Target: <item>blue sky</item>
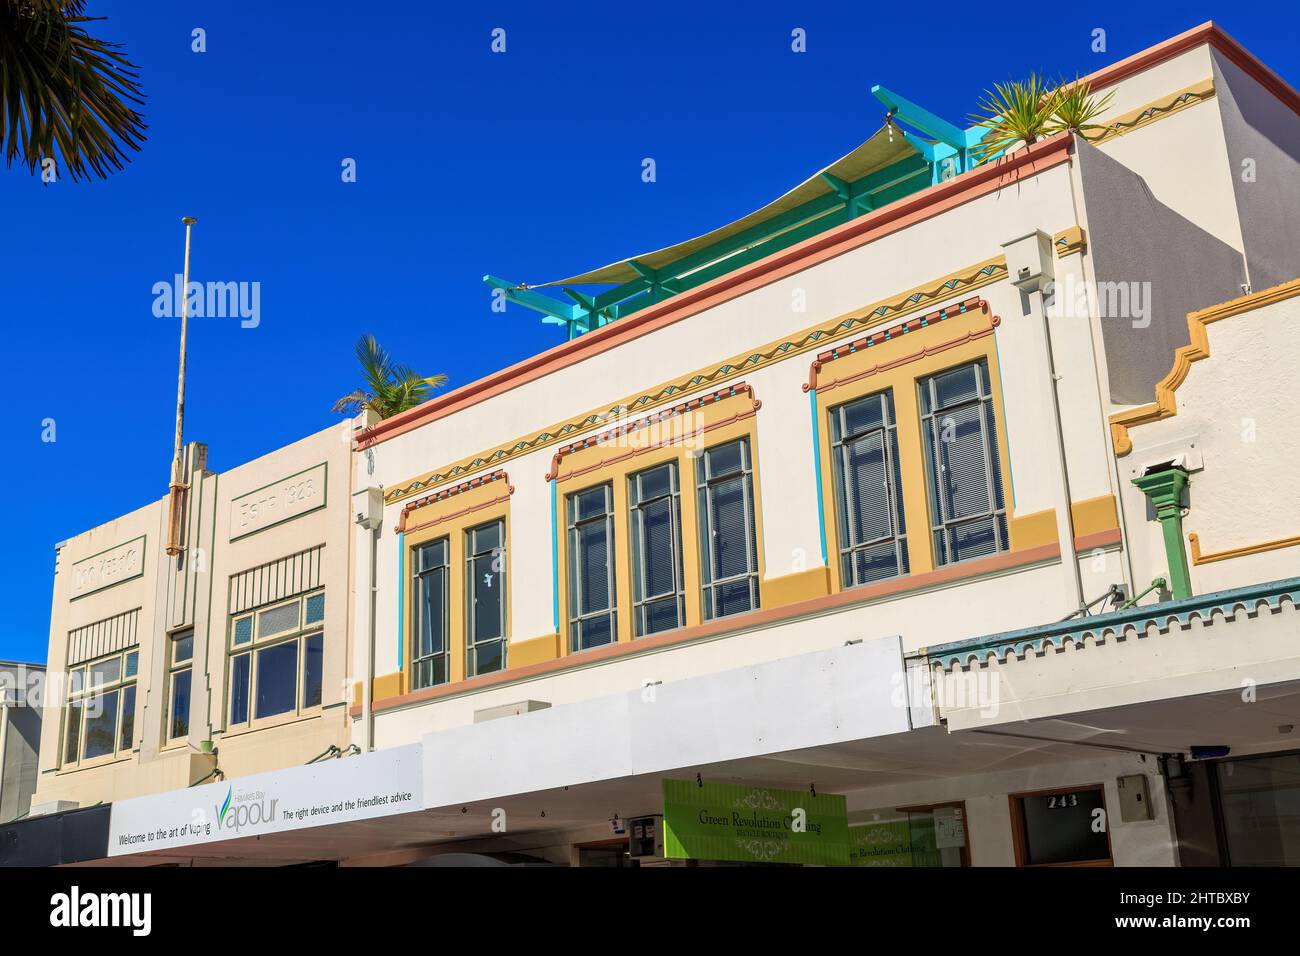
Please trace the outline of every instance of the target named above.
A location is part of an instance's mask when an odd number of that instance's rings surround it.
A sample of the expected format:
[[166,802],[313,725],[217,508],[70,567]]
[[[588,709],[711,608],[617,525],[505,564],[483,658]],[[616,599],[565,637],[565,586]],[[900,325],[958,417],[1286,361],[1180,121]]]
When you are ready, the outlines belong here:
[[[90,0],[98,34],[125,44],[147,91],[148,141],[126,170],[103,182],[42,184],[18,167],[0,170],[0,296],[11,380],[2,427],[10,502],[0,659],[46,659],[55,543],[160,497],[167,491],[174,412],[178,322],[154,317],[152,286],[180,271],[184,214],[197,216],[191,279],[261,283],[260,325],[208,318],[192,322],[186,433],[209,444],[209,467],[224,470],[333,423],[332,402],[356,385],[351,345],[366,331],[424,373],[445,372],[457,386],[556,344],[563,333],[520,306],[493,313],[483,273],[536,283],[691,237],[752,211],[855,146],[878,127],[884,111],[868,90],[880,82],[961,125],[986,86],[1036,70],[1083,74],[1212,18],[1294,85],[1300,82],[1299,16],[1239,4],[1220,12],[1205,4],[1037,4],[1023,17],[999,7],[841,4],[406,4],[394,12],[355,3],[141,2]],[[506,29],[506,54],[491,53],[491,30]],[[790,51],[794,28],[807,30],[807,53]],[[341,182],[342,159],[356,159],[357,182]],[[207,52],[191,51],[193,28],[206,30]],[[1095,28],[1106,29],[1107,53],[1090,50]],[[641,182],[641,161],[656,161],[657,182]],[[43,420],[54,419],[56,441],[42,442]]]

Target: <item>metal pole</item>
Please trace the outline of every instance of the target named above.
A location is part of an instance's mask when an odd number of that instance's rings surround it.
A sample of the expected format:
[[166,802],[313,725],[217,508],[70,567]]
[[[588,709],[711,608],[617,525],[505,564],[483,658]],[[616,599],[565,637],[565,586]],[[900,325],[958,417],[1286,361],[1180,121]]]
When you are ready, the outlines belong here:
[[181,499],[184,487],[183,478],[183,432],[188,323],[187,314],[191,240],[191,230],[196,221],[193,217],[186,216],[182,218],[186,230],[183,275],[183,283],[181,291],[181,324],[179,354],[179,363],[173,462],[169,494],[169,517],[166,553],[173,556],[181,552],[180,533],[180,521]]

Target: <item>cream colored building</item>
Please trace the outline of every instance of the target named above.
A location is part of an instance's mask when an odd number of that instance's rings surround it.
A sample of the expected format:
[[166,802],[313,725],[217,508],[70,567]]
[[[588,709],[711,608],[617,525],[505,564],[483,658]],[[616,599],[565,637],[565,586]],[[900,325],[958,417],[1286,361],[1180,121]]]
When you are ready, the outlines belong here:
[[190,786],[200,780],[227,778],[298,764],[349,745],[348,693],[350,485],[352,425],[345,422],[221,474],[207,470],[205,445],[186,446],[187,493],[181,554],[165,555],[168,502],[162,499],[62,543],[57,552],[49,654],[50,681],[41,746],[40,774],[34,805],[52,809],[89,805]]
[[[557,863],[625,862],[630,818],[670,818],[665,779],[749,790],[841,797],[851,838],[891,863],[1155,865],[1298,860],[1293,834],[1275,819],[1276,839],[1234,843],[1245,807],[1286,761],[1296,683],[1294,574],[1300,552],[1292,348],[1300,267],[1300,95],[1209,23],[1092,75],[1091,90],[1111,97],[1095,131],[1059,134],[981,164],[971,137],[884,89],[885,123],[865,144],[755,215],[707,236],[573,277],[561,286],[614,285],[636,298],[546,292],[489,278],[499,293],[569,326],[570,341],[358,433],[353,455],[328,431],[222,477],[215,507],[212,590],[186,618],[184,572],[141,548],[141,571],[128,578],[132,543],[159,533],[161,504],[78,538],[59,554],[50,670],[81,662],[84,629],[134,613],[150,694],[140,702],[136,748],[98,767],[65,768],[54,754],[67,733],[47,715],[41,796],[84,801],[183,788],[211,772],[204,739],[233,783],[196,788],[195,807],[270,793],[347,793],[368,778],[402,807],[262,827],[255,842],[217,830],[196,838],[141,833],[150,812],[185,813],[185,793],[123,802],[111,852],[122,862],[220,858],[403,863],[442,853],[516,854]],[[229,720],[238,621],[321,588],[327,596],[323,707],[239,733]],[[232,541],[232,506],[329,458],[329,507]],[[189,743],[171,750],[164,739],[168,634],[192,625],[208,691],[191,706]],[[247,599],[242,584],[322,547],[321,579]],[[321,769],[286,769],[351,740],[361,753]],[[88,567],[121,568],[121,580],[74,594]]]

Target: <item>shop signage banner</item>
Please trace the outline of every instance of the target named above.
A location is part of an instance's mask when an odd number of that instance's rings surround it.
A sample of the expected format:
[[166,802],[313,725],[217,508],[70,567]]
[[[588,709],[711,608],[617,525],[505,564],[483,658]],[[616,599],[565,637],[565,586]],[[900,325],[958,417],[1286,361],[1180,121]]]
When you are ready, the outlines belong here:
[[850,865],[860,867],[909,867],[913,865],[909,826],[906,819],[849,827]]
[[422,747],[415,744],[396,748],[116,802],[110,807],[109,857],[271,834],[422,810]]
[[665,852],[667,858],[772,863],[849,865],[846,799],[841,795],[814,795],[807,791],[791,791],[744,785],[699,783],[695,781],[663,780]]

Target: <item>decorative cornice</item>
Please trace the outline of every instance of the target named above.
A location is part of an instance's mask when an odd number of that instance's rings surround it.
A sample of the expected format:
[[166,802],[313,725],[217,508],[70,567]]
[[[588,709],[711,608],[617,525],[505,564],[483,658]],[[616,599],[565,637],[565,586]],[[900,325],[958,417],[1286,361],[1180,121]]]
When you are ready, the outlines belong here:
[[397,533],[408,531],[407,522],[412,512],[422,507],[440,502],[496,481],[507,481],[507,495],[513,494],[514,488],[508,484],[508,474],[503,470],[498,470],[487,475],[480,476],[434,493],[408,502],[403,508],[395,529]]
[[1083,229],[1077,225],[1073,225],[1059,232],[1054,237],[1053,246],[1059,259],[1072,254],[1080,253],[1086,249],[1086,236]]
[[815,389],[823,391],[905,365],[923,358],[993,334],[994,330],[1000,323],[1000,317],[991,316],[988,326],[947,341],[923,347],[917,351],[888,362],[880,363],[843,379],[834,379],[824,384],[819,383],[819,375],[823,367],[839,358],[858,353],[942,322],[947,319],[978,309],[988,316],[989,310],[987,302],[979,297],[974,297],[958,304],[894,326],[820,354],[810,365],[809,380],[802,386],[805,392]]
[[1112,414],[1109,419],[1114,449],[1117,456],[1127,455],[1133,448],[1128,429],[1172,417],[1177,413],[1176,391],[1186,379],[1192,363],[1209,357],[1211,353],[1207,327],[1211,323],[1273,304],[1300,295],[1300,278],[1289,282],[1187,314],[1190,342],[1176,350],[1172,369],[1155,387],[1155,402]]
[[1134,110],[1106,123],[1104,129],[1091,134],[1085,133],[1081,134],[1086,141],[1094,145],[1099,145],[1204,101],[1216,96],[1213,78],[1209,78],[1138,109]]
[[[677,418],[689,412],[741,395],[748,395],[752,402],[751,411],[757,411],[762,405],[754,396],[752,387],[742,381],[728,387],[696,398],[651,415],[561,447],[553,455],[551,469],[545,477],[549,482],[560,478],[559,470],[564,457],[579,451],[601,445],[646,428]],[[649,447],[659,447],[679,442],[680,437],[657,443]]]
[[1206,22],[1181,34],[1091,74],[1083,79],[1093,91],[1100,90],[1153,67],[1198,46],[1207,45],[1222,54],[1294,112],[1300,115],[1300,94],[1215,23]]
[[1300,546],[1300,535],[1214,552],[1203,554],[1198,533],[1190,533],[1188,536],[1193,564],[1199,565],[1277,550],[1290,547]]
[[679,399],[684,394],[804,353],[856,329],[871,326],[882,320],[911,314],[933,302],[992,284],[1006,277],[1005,258],[998,256],[919,286],[817,326],[808,327],[787,338],[775,340],[751,352],[739,353],[723,363],[711,365],[632,397],[489,450],[442,469],[425,473],[386,489],[385,503],[395,503],[436,485],[502,463],[521,454],[530,453],[617,418]]
[[923,649],[921,653],[929,667],[940,672],[1026,660],[1026,655],[1041,656],[1050,651],[1062,652],[1070,646],[1077,650],[1104,645],[1108,640],[1120,641],[1145,638],[1153,627],[1165,634],[1176,628],[1187,629],[1194,618],[1207,625],[1218,615],[1224,621],[1235,620],[1239,611],[1252,618],[1263,609],[1276,614],[1287,601],[1294,612],[1300,604],[1300,578],[1290,578],[1091,617],[1031,628]]

